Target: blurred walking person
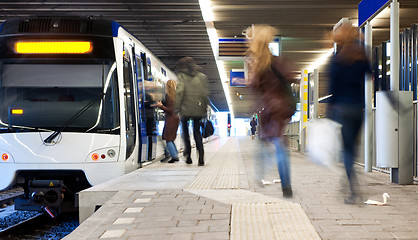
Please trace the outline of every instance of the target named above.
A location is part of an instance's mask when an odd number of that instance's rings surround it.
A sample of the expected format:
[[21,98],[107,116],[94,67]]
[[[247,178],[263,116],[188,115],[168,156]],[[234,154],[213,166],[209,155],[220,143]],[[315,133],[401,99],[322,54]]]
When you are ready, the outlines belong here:
[[250,123],[251,129],[251,134],[253,141],[255,138],[255,136],[257,124],[257,120],[253,117]]
[[261,128],[259,135],[263,141],[271,141],[275,147],[277,165],[281,180],[282,189],[284,197],[292,197],[289,155],[285,147],[284,133],[287,125],[296,109],[296,104],[289,84],[294,80],[291,73],[289,64],[281,58],[273,56],[269,48],[269,44],[277,33],[276,29],[270,26],[264,25],[254,25],[246,30],[246,35],[249,40],[249,48],[247,53],[249,64],[249,84],[259,96],[258,109],[263,109],[259,116],[259,123]]
[[164,111],[165,115],[165,121],[163,130],[162,135],[162,139],[166,141],[166,147],[171,157],[168,163],[173,163],[179,161],[178,155],[178,151],[175,145],[174,140],[176,139],[178,126],[179,126],[180,119],[178,115],[174,111],[175,102],[176,96],[176,82],[173,80],[168,80],[166,84],[166,93],[165,98],[163,102],[159,101],[154,106],[158,107]]
[[330,100],[330,111],[331,118],[342,125],[343,155],[343,159],[350,189],[350,195],[345,200],[346,205],[356,203],[357,200],[361,200],[357,189],[356,176],[353,168],[354,160],[356,155],[355,144],[357,138],[363,121],[363,111],[365,99],[365,88],[364,83],[366,73],[371,72],[369,61],[364,49],[360,44],[360,36],[358,30],[350,25],[342,25],[333,35],[333,39],[337,46],[337,52],[333,57],[329,66],[330,86],[330,92],[332,96]]
[[182,57],[177,64],[177,68],[178,86],[177,84],[175,111],[180,113],[181,119],[182,131],[185,148],[184,150],[184,154],[187,164],[192,164],[190,136],[189,137],[188,123],[191,119],[193,123],[193,134],[196,144],[196,148],[199,154],[198,165],[200,166],[204,166],[204,152],[202,136],[200,130],[202,118],[207,116],[208,94],[208,81],[206,75],[200,72],[200,68],[191,57]]

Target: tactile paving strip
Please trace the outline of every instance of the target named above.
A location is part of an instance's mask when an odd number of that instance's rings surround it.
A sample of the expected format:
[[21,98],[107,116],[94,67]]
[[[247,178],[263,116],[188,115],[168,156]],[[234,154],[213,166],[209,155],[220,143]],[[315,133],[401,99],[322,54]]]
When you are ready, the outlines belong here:
[[[235,151],[235,145],[229,141],[224,151],[219,151],[211,160],[209,165],[202,169],[193,182],[183,190],[199,195],[232,205],[231,222],[231,231],[230,240],[270,240],[274,239],[311,240],[321,239],[300,205],[301,204],[289,202],[250,191],[239,189],[240,181],[239,177],[240,161],[239,151]],[[222,157],[217,158],[217,154],[222,154]]]
[[232,149],[237,146],[229,142],[222,148],[228,151],[219,151],[203,169],[199,173],[192,183],[187,187],[183,190],[193,190],[216,189],[238,189],[240,186],[239,171],[238,152]]
[[299,239],[303,240],[310,239],[321,239],[303,210],[299,204],[283,201],[282,202],[260,203],[240,203],[232,205],[231,230],[231,240],[281,239]]
[[239,188],[239,176],[238,163],[237,159],[230,159],[222,163],[220,162],[214,164],[212,160],[211,165],[212,166],[208,166],[204,169],[200,171],[200,172],[194,180],[185,190],[212,189],[235,189]]

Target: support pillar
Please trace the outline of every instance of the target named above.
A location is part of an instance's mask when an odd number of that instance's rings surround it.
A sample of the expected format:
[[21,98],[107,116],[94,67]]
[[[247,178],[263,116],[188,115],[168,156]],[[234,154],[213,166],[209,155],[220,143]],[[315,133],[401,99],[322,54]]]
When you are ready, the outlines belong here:
[[299,134],[300,138],[300,152],[302,153],[306,152],[306,126],[308,119],[308,83],[309,85],[308,78],[308,74],[309,74],[307,69],[303,69],[302,72],[301,76],[300,89],[300,130]]
[[399,78],[400,68],[399,64],[400,60],[400,56],[399,23],[399,3],[397,0],[393,0],[390,5],[390,60],[391,64],[390,65],[390,87],[391,91],[399,91]]
[[[372,102],[373,104],[372,97],[373,93],[372,82],[372,76],[373,75],[369,74],[365,76],[365,116],[364,139],[364,156],[365,172],[372,172],[373,154],[373,129],[372,106]],[[365,26],[365,49],[368,56],[370,63],[372,60],[372,26],[369,20]]]

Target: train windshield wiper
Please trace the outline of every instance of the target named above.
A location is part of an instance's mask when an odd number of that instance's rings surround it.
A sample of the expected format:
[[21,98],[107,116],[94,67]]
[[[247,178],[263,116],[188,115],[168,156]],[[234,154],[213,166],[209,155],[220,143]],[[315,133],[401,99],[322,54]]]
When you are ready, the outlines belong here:
[[0,131],[4,132],[5,130],[9,130],[13,129],[25,131],[34,131],[41,132],[39,131],[46,132],[44,131],[49,131],[51,130],[34,127],[24,126],[11,125],[7,125],[9,126],[1,127],[0,126]]
[[92,100],[85,106],[81,109],[69,119],[66,123],[62,125],[62,127],[55,131],[48,137],[44,140],[44,143],[51,143],[53,139],[54,139],[66,128],[81,115],[98,101],[104,99],[102,98],[106,95],[103,93],[101,93],[98,97]]

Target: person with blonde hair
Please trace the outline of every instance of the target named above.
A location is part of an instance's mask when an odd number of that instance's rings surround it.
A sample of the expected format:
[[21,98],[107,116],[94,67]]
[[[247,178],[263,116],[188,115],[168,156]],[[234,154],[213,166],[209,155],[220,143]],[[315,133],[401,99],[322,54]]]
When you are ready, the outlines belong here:
[[162,135],[162,139],[166,141],[166,146],[171,157],[168,163],[173,163],[179,160],[178,156],[178,152],[174,140],[176,139],[178,126],[179,126],[180,119],[178,115],[174,111],[175,102],[176,98],[176,81],[172,80],[168,80],[166,84],[166,93],[165,98],[163,102],[159,101],[155,106],[163,110],[165,114],[165,122]]
[[[249,41],[249,47],[247,53],[247,58],[249,65],[249,85],[259,96],[257,106],[258,109],[263,109],[259,116],[259,121],[261,128],[259,135],[262,140],[266,141],[270,141],[275,145],[277,166],[281,180],[282,189],[284,197],[292,197],[292,192],[290,174],[290,167],[289,156],[285,146],[284,134],[286,126],[290,120],[296,109],[296,103],[293,96],[290,85],[295,79],[292,75],[290,64],[281,57],[273,56],[269,48],[269,43],[273,41],[274,37],[277,33],[276,28],[266,25],[253,25],[247,29],[245,33]],[[262,174],[264,176],[264,169]]]
[[356,186],[356,176],[353,166],[356,153],[355,148],[355,143],[361,127],[363,119],[363,111],[365,99],[365,75],[371,72],[371,68],[364,48],[360,43],[361,37],[357,29],[348,24],[344,24],[333,33],[333,39],[337,46],[337,52],[333,57],[329,66],[330,88],[330,93],[332,96],[330,99],[329,111],[331,118],[342,125],[343,155],[343,160],[350,189],[350,194],[345,200],[346,205],[360,202],[361,198]]

